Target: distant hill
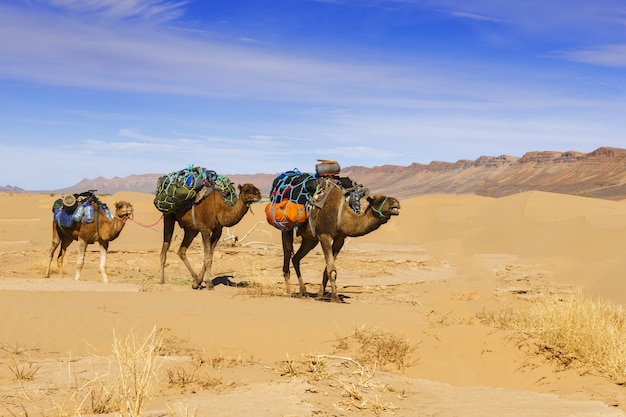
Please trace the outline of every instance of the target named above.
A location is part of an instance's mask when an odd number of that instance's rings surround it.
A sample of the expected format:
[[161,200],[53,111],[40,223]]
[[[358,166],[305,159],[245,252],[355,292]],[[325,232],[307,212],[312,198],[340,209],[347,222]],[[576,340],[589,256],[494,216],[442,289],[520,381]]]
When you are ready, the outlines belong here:
[[[348,176],[369,188],[372,193],[382,193],[403,199],[419,195],[436,193],[473,194],[494,197],[499,197],[531,190],[580,195],[613,200],[626,199],[626,149],[602,147],[590,153],[546,151],[532,151],[520,157],[502,155],[497,157],[483,156],[475,160],[460,160],[456,162],[444,162],[434,161],[428,164],[414,163],[408,166],[385,165],[370,168],[358,166],[344,167],[341,171],[341,176]],[[63,189],[48,191],[61,194],[95,189],[101,194],[111,194],[119,191],[154,192],[159,174],[144,174],[125,177],[84,179],[74,186]],[[227,175],[235,184],[252,183],[259,187],[264,195],[268,195],[273,180],[279,173],[242,175],[238,174]],[[0,187],[0,191],[11,192],[24,192],[16,187]]]
[[27,192],[27,191],[21,188],[9,185],[5,185],[7,186],[0,186],[0,192],[9,193],[22,193]]

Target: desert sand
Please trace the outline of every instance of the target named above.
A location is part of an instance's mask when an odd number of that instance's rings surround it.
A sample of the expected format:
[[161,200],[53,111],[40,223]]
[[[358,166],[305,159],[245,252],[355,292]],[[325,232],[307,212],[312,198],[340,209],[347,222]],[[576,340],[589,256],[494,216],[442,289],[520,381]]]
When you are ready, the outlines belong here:
[[[43,278],[51,237],[52,205],[58,194],[0,194],[0,416],[31,415],[57,416],[80,384],[105,374],[110,367],[114,339],[136,335],[140,339],[156,329],[163,338],[164,353],[159,362],[158,379],[143,415],[252,416],[349,416],[356,415],[437,416],[626,416],[626,394],[624,388],[575,361],[566,367],[534,352],[532,341],[484,324],[476,317],[482,312],[526,308],[538,298],[581,292],[626,305],[626,203],[539,192],[528,192],[496,199],[469,195],[429,195],[402,200],[401,214],[372,234],[348,240],[338,259],[338,289],[345,302],[338,304],[284,295],[280,233],[264,221],[264,203],[256,204],[237,226],[226,229],[212,265],[215,290],[192,290],[190,276],[176,254],[182,233],[179,227],[168,258],[165,285],[159,285],[162,222],[149,194],[126,192],[100,198],[112,208],[116,200],[127,200],[135,206],[134,222],[127,223],[119,238],[111,243],[107,263],[109,284],[100,282],[98,246],[90,244],[80,282],[74,281],[76,242],[69,249],[62,277],[54,261],[51,278]],[[346,348],[340,343],[360,329],[377,329],[404,340],[413,348],[403,367],[360,362],[358,348]],[[308,293],[316,294],[324,265],[319,247],[304,259],[302,267]],[[185,384],[180,381],[198,357],[204,358],[203,377]],[[199,236],[187,254],[198,269],[202,258]],[[312,357],[325,361],[324,377],[310,370]],[[18,370],[34,374],[27,380],[17,381]],[[275,291],[254,291],[252,281]],[[292,272],[292,292],[298,289]]]

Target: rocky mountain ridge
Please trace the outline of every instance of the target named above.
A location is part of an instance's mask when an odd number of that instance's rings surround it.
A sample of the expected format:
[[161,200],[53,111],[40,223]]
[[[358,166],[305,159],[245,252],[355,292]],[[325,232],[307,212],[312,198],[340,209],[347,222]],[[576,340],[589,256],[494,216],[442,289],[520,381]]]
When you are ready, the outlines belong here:
[[[613,200],[626,199],[626,149],[602,147],[588,153],[572,151],[531,151],[520,157],[504,155],[495,157],[482,156],[475,160],[461,160],[454,162],[434,161],[428,164],[414,163],[408,166],[384,165],[371,168],[359,166],[344,167],[341,171],[341,176],[348,176],[369,188],[372,193],[383,193],[402,199],[424,194],[440,193],[471,194],[493,197],[500,197],[531,190],[580,195]],[[64,194],[94,189],[103,194],[110,194],[120,191],[132,191],[150,193],[155,191],[158,177],[164,174],[144,174],[125,177],[84,179],[72,187],[45,192]],[[273,180],[279,173],[264,174],[225,174],[236,184],[251,182],[258,186],[264,195],[268,195]],[[0,187],[1,192],[21,192],[15,187]]]

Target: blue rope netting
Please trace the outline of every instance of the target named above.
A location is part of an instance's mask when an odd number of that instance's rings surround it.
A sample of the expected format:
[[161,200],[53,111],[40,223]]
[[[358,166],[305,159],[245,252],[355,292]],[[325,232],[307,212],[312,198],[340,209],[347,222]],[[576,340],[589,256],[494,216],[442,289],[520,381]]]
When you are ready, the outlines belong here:
[[[293,228],[306,221],[308,214],[309,201],[315,192],[315,182],[316,176],[306,173],[301,173],[296,167],[292,171],[288,171],[283,173],[275,179],[270,194],[270,202],[266,211],[269,219],[273,225],[282,230],[288,230]],[[297,204],[297,218],[286,218],[284,199]],[[283,215],[277,216],[279,210],[284,211]],[[284,221],[279,220],[279,216],[281,218],[285,217]]]
[[308,182],[317,178],[314,175],[306,173],[301,173],[296,167],[291,171],[285,172],[275,179],[270,196],[270,201],[274,203],[278,203],[285,199],[296,202],[300,204],[307,204],[309,200],[316,191],[307,186]]

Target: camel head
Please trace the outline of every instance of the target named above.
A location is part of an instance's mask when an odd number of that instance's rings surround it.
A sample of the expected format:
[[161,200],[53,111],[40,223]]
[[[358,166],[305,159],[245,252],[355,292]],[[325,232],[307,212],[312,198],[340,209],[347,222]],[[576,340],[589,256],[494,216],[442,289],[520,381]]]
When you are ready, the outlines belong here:
[[132,219],[133,215],[133,207],[131,203],[125,201],[115,202],[116,216],[122,220]]
[[261,200],[261,195],[260,191],[257,187],[249,183],[247,183],[242,185],[238,185],[239,193],[239,198],[247,205],[257,202]]
[[385,223],[394,215],[399,215],[400,206],[400,202],[395,198],[391,197],[387,197],[383,195],[378,194],[371,197],[367,197],[370,207],[375,214]]

